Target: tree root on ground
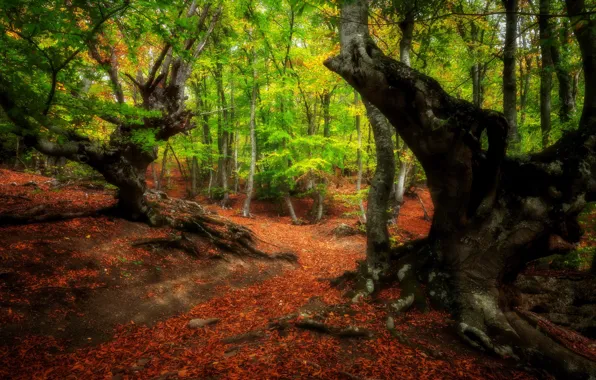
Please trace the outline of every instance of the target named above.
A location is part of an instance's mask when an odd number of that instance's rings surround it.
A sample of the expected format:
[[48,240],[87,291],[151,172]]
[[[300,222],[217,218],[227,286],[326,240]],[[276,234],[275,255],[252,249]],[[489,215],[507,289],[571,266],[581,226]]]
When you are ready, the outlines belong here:
[[387,321],[387,328],[391,335],[397,339],[402,345],[408,346],[423,352],[426,355],[438,360],[443,360],[447,361],[452,364],[451,360],[442,352],[426,347],[420,344],[414,342],[395,328],[393,318],[389,317]]
[[[364,280],[371,278],[364,262],[356,272],[347,272],[332,281],[333,286],[344,286],[348,283],[354,290],[346,295],[354,301],[353,294],[373,295],[384,287],[399,283],[401,288],[400,298],[396,301],[389,301],[389,314],[403,313],[415,305],[424,312],[428,299],[452,312],[457,322],[456,329],[462,339],[475,348],[506,358],[530,363],[536,368],[544,368],[561,378],[578,379],[596,378],[596,362],[592,352],[582,352],[581,348],[569,346],[574,344],[589,347],[585,341],[564,329],[542,319],[535,314],[518,310],[510,311],[510,305],[501,301],[502,297],[513,300],[503,293],[503,284],[496,282],[482,281],[472,275],[457,271],[445,272],[432,252],[424,252],[424,241],[414,243],[411,247],[400,247],[394,253],[388,269],[375,284],[374,293],[366,293]],[[419,350],[437,359],[446,360],[443,354],[430,350],[411,341],[397,331],[390,316],[387,326],[392,335],[402,343]]]
[[327,325],[321,322],[310,319],[299,319],[293,325],[299,328],[310,330],[335,336],[340,338],[344,338],[363,337],[370,338],[374,335],[371,331],[364,329],[358,327],[350,326],[343,328]]
[[23,213],[13,214],[0,214],[0,226],[16,226],[40,223],[62,221],[86,217],[95,217],[110,214],[113,209],[112,207],[96,210],[73,212],[66,212],[58,213],[50,211],[44,212],[47,206],[41,205],[33,208]]
[[[143,239],[135,241],[131,244],[133,247],[146,246],[178,249],[185,252],[194,257],[200,257],[201,255],[198,249],[196,242],[189,238],[183,233],[180,235],[175,235],[171,237],[157,238],[147,239]],[[220,255],[215,256],[215,258],[222,258],[222,256]]]
[[153,215],[149,216],[151,224],[168,226],[183,233],[190,234],[205,238],[217,247],[232,255],[240,257],[249,257],[262,260],[280,260],[292,263],[297,262],[297,256],[289,252],[284,252],[269,254],[257,248],[256,243],[257,237],[251,230],[244,226],[234,223],[227,219],[209,212],[195,202],[161,196],[160,194],[149,194],[148,199],[153,202]]

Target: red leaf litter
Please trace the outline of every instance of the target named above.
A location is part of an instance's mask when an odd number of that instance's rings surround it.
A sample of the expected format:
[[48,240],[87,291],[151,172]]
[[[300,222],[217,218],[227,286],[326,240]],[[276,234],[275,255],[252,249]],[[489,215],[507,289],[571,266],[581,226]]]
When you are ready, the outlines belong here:
[[[340,223],[356,223],[356,218],[343,216],[347,207],[336,201],[329,205],[327,218],[322,224],[292,226],[277,206],[255,200],[254,218],[246,219],[238,216],[243,199],[234,196],[233,209],[218,212],[253,229],[261,241],[261,248],[270,251],[293,251],[299,256],[298,264],[274,267],[270,262],[250,263],[249,259],[217,263],[212,260],[190,258],[178,252],[157,252],[129,246],[134,239],[168,235],[169,231],[109,218],[87,218],[25,226],[0,228],[0,236],[5,243],[0,249],[0,329],[23,329],[9,344],[0,343],[0,378],[25,379],[453,379],[531,379],[532,375],[515,368],[513,364],[469,349],[451,332],[449,316],[438,312],[406,314],[396,320],[396,328],[417,346],[403,345],[385,329],[386,309],[384,301],[399,296],[399,289],[384,290],[377,301],[348,305],[340,291],[330,286],[328,280],[356,267],[357,261],[364,258],[365,236],[338,238],[330,232]],[[112,302],[118,302],[118,292],[137,287],[140,295],[123,309],[145,302],[157,308],[173,296],[204,297],[185,309],[147,323],[124,321],[114,328],[106,328],[107,337],[102,343],[72,346],[67,339],[41,333],[47,326],[77,319],[90,324],[104,315],[90,313],[84,306],[109,291],[113,292]],[[43,183],[47,178],[2,170],[0,174],[0,194],[14,196],[3,198],[0,212],[24,210],[40,203],[58,209],[105,207],[113,202],[113,194],[74,187],[55,192]],[[313,317],[317,311],[327,310],[319,315],[330,326],[356,326],[373,331],[373,338],[338,338],[292,327],[282,329],[270,327],[270,323],[282,317],[301,313],[297,318]],[[430,223],[423,221],[418,199],[407,199],[399,224],[404,240],[426,235]],[[31,306],[47,295],[61,294],[60,302],[41,319],[32,318]],[[230,267],[224,281],[216,282],[215,276],[197,276],[218,265]],[[199,329],[188,328],[188,322],[195,318],[220,318],[219,322]],[[300,216],[305,217],[310,203],[305,199],[296,202]],[[430,213],[432,208],[427,190],[419,191]],[[420,347],[442,352],[441,360],[431,357]],[[189,282],[167,287],[183,274],[189,278]],[[168,272],[170,277],[144,281],[159,272]],[[41,192],[24,185],[30,181],[40,183]],[[88,295],[81,302],[81,291]]]

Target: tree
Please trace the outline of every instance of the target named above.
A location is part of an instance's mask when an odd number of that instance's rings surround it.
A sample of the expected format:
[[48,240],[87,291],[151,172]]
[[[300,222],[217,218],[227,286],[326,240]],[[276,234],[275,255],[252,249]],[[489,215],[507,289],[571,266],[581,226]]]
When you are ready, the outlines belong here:
[[550,0],[540,0],[539,31],[540,29],[540,45],[542,61],[540,80],[540,122],[542,134],[542,147],[546,148],[549,144],[551,129],[551,97],[553,65],[552,50],[551,48],[553,35],[552,26],[550,18]]
[[[13,126],[13,133],[23,137],[25,143],[48,155],[62,157],[85,163],[103,175],[108,182],[119,188],[118,210],[121,214],[131,219],[155,221],[153,211],[145,201],[145,174],[149,165],[155,160],[157,143],[194,128],[191,112],[186,109],[184,90],[194,62],[202,52],[221,14],[221,5],[213,2],[165,5],[146,2],[140,13],[160,9],[154,25],[148,24],[143,14],[123,16],[130,4],[127,0],[110,6],[80,6],[74,3],[67,3],[67,18],[59,16],[64,5],[60,2],[53,2],[47,6],[37,7],[35,2],[25,3],[11,2],[5,10],[7,38],[14,53],[14,61],[5,62],[0,69],[0,105]],[[106,73],[114,102],[94,99],[82,91],[70,69],[75,65],[81,70],[86,63],[81,56],[85,50],[96,64],[88,69]],[[58,100],[87,110],[87,119],[98,117],[110,124],[111,133],[107,142],[98,141],[65,125],[68,118]],[[43,108],[36,105],[42,95],[36,91],[40,86],[28,86],[21,77],[29,74],[11,73],[14,62],[24,56],[33,59],[26,51],[32,50],[45,61],[36,65],[39,73],[34,79],[38,83],[50,80],[48,93]],[[121,81],[120,69],[128,63],[124,58],[137,59],[144,53],[148,55],[143,78],[124,73],[130,85],[142,97],[139,107],[128,104],[125,88]],[[153,37],[163,41],[157,56],[135,44],[140,34],[146,33],[148,29],[158,29]],[[92,27],[86,31],[84,37],[73,42],[70,23],[78,18],[81,23],[91,22]],[[46,24],[38,24],[38,19],[53,20],[54,16],[64,19],[57,32],[51,21]],[[64,81],[71,95],[59,91],[59,81]],[[137,50],[133,57],[122,57],[121,50]],[[121,36],[132,44],[125,47],[116,45]],[[55,43],[46,47],[48,38]]]
[[[581,234],[577,218],[585,203],[596,199],[596,88],[596,18],[588,13],[583,0],[567,0],[567,6],[582,53],[586,84],[585,102],[578,130],[567,134],[551,147],[539,153],[520,159],[506,157],[509,126],[502,114],[484,109],[448,95],[437,81],[385,55],[368,35],[368,6],[365,0],[345,1],[342,6],[341,53],[325,62],[326,67],[340,75],[366,99],[385,115],[419,160],[426,172],[435,210],[429,237],[361,264],[359,294],[369,294],[378,289],[382,280],[394,274],[402,284],[401,298],[393,306],[398,311],[406,310],[404,305],[426,305],[418,279],[426,279],[429,299],[453,312],[458,322],[457,329],[462,338],[474,346],[507,357],[515,356],[538,362],[563,377],[578,378],[596,375],[596,365],[562,346],[536,329],[516,312],[513,282],[519,272],[529,260],[548,255],[548,239],[554,234],[568,241],[577,241]],[[485,131],[489,146],[484,150],[479,140]]]
[[516,148],[519,141],[519,136],[517,124],[517,94],[516,71],[516,59],[515,57],[517,48],[518,0],[502,0],[506,10],[506,32],[503,59],[504,66],[503,71],[503,106],[504,114],[510,127],[510,141]]
[[253,194],[254,177],[256,165],[257,157],[256,126],[256,109],[258,85],[257,80],[256,55],[253,47],[252,52],[252,63],[251,61],[252,69],[252,79],[253,79],[251,96],[250,111],[250,137],[251,153],[250,168],[247,180],[246,191],[246,199],[243,208],[243,217],[250,217],[250,205]]

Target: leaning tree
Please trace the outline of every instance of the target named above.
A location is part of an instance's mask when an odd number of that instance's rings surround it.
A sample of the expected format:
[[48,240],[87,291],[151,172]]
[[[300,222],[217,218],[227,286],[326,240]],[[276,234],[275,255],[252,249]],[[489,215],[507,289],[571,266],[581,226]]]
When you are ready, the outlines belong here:
[[[560,345],[530,324],[516,308],[516,290],[513,283],[519,273],[529,261],[548,255],[549,238],[556,235],[570,242],[577,242],[582,234],[577,218],[586,203],[596,199],[596,16],[587,11],[583,0],[566,0],[568,12],[581,50],[586,84],[585,102],[579,127],[542,152],[524,157],[512,158],[506,156],[509,126],[503,115],[494,111],[481,109],[466,101],[452,97],[444,91],[437,81],[383,54],[368,33],[368,0],[345,0],[342,5],[340,35],[341,53],[325,62],[326,67],[340,75],[387,118],[414,153],[425,169],[435,210],[429,238],[414,242],[394,251],[387,249],[387,244],[376,244],[382,251],[368,252],[368,260],[359,268],[356,297],[377,291],[385,279],[397,277],[402,285],[402,295],[393,305],[396,311],[404,311],[413,305],[425,308],[427,295],[433,303],[446,307],[455,315],[459,335],[474,346],[507,357],[521,357],[541,364],[560,374],[580,378],[596,375],[596,364]],[[373,180],[372,186],[391,186],[386,181],[378,183],[380,175]],[[385,213],[387,207],[375,207],[375,213]],[[483,133],[488,141],[487,148],[482,148]]]
[[[0,66],[0,105],[13,133],[22,137],[25,144],[47,155],[61,157],[86,164],[102,174],[108,182],[119,188],[117,210],[127,218],[155,222],[154,213],[144,197],[146,189],[145,174],[149,165],[156,159],[158,143],[193,128],[192,113],[185,107],[185,85],[191,74],[193,64],[202,52],[222,13],[222,3],[215,1],[175,1],[170,4],[149,1],[133,3],[124,1],[102,1],[92,5],[82,1],[54,2],[8,1],[2,12],[1,25],[4,61]],[[109,137],[102,140],[81,132],[88,125],[76,125],[77,118],[90,124],[99,119],[108,124]],[[106,100],[88,94],[90,85],[94,80],[98,83],[107,82],[111,91]],[[121,72],[127,58],[127,68],[133,72]]]

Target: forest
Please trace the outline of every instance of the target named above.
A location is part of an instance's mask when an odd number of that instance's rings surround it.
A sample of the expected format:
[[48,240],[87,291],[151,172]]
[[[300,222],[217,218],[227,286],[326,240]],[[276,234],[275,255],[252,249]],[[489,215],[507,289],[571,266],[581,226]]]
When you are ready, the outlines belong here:
[[561,379],[596,379],[596,0],[0,0],[0,378],[13,379]]

